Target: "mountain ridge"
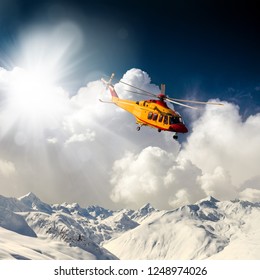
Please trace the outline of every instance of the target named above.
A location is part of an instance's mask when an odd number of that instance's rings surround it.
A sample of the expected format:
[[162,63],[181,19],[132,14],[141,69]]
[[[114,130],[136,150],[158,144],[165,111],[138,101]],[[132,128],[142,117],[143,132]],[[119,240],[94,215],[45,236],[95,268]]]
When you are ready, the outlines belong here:
[[[136,210],[127,209],[115,210],[110,210],[97,205],[90,206],[83,208],[77,203],[48,204],[41,201],[34,193],[30,193],[19,198],[7,198],[0,195],[0,207],[3,213],[0,217],[0,230],[7,239],[2,241],[0,236],[0,242],[9,244],[4,252],[0,253],[0,258],[20,259],[41,258],[51,258],[104,259],[194,259],[234,258],[236,257],[231,249],[239,246],[239,240],[243,240],[240,247],[241,258],[260,258],[260,237],[256,234],[260,229],[260,223],[257,218],[260,213],[260,203],[236,200],[232,201],[220,201],[210,196],[195,203],[170,210],[157,210],[149,202]],[[30,243],[36,246],[43,246],[44,249],[38,249],[43,253],[34,255],[35,247],[31,248],[32,252],[26,252],[32,246],[25,243],[26,250],[21,252],[13,252],[13,247],[20,248],[15,242],[22,239],[26,240],[34,238]],[[16,236],[13,244],[8,238],[7,230]],[[54,252],[50,253],[46,247],[47,240]],[[250,255],[247,250],[247,246],[251,248]],[[251,236],[248,241],[246,236]],[[74,248],[71,252],[68,248]],[[7,217],[11,217],[8,221]]]

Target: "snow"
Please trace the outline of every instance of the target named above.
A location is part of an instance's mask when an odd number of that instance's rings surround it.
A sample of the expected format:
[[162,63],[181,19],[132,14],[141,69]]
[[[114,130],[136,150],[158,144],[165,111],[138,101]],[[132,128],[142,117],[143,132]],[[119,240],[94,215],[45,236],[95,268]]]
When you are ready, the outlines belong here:
[[[210,257],[209,259],[225,259],[260,260],[260,225],[259,214],[260,207],[259,203],[249,203],[241,202],[244,208],[243,212],[240,207],[237,209],[229,209],[229,215],[233,217],[236,215],[239,217],[234,227],[233,232],[229,227],[230,235],[230,244],[218,253]],[[230,227],[233,225],[231,223]],[[228,205],[225,206],[228,207]]]
[[63,241],[73,247],[77,247],[82,249],[95,255],[97,259],[114,259],[115,257],[104,249],[100,247],[97,243],[90,238],[90,231],[78,222],[77,218],[74,218],[67,214],[61,213],[55,213],[51,215],[44,213],[38,212],[34,213],[32,212],[24,216],[26,216],[27,221],[35,231],[43,236],[47,236],[52,239],[55,240]]
[[36,195],[31,192],[26,195],[22,197],[19,198],[19,200],[29,208],[34,210],[38,210],[42,212],[50,213],[52,212],[52,208],[47,204],[41,201]]
[[148,223],[143,223],[138,227],[105,244],[104,247],[116,255],[121,259],[260,259],[260,224],[259,220],[260,210],[259,203],[252,203],[240,201],[230,202],[232,201],[220,202],[212,198],[208,198],[193,205],[189,205],[167,212],[156,218]]
[[0,227],[13,231],[20,234],[32,237],[37,237],[36,233],[32,230],[26,222],[21,216],[14,213],[9,210],[4,208],[0,206]]
[[0,205],[1,207],[9,210],[15,212],[29,211],[31,209],[27,206],[22,202],[15,198],[7,198],[1,195],[0,196]]
[[137,210],[125,209],[114,211],[95,205],[83,208],[77,203],[70,204],[66,203],[50,205],[43,202],[32,192],[18,199],[0,196],[0,259],[84,259],[88,260],[123,259],[152,259],[156,260],[187,259],[260,259],[260,202],[236,201],[219,201],[212,197],[208,197],[192,205],[188,205],[172,210],[161,210],[155,209],[149,203]]
[[12,231],[7,230],[0,227],[0,259],[4,259],[6,260],[10,259],[31,260],[43,260],[60,259],[65,260],[74,259],[95,260],[96,258],[93,254],[76,247],[71,247],[66,243],[50,240],[49,239],[33,238],[18,234]]
[[140,225],[139,224],[131,219],[126,215],[123,213],[118,213],[113,216],[109,217],[103,221],[102,225],[106,225],[109,227],[114,231],[122,232],[127,231],[136,227]]

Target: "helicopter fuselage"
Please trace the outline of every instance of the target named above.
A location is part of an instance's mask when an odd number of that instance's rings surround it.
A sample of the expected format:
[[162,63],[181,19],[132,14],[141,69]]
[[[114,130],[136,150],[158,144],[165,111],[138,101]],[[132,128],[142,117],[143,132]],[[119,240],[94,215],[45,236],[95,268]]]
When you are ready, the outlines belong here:
[[169,131],[177,133],[185,133],[189,131],[183,122],[180,114],[173,110],[168,107],[166,103],[162,100],[158,99],[159,100],[145,100],[137,101],[121,99],[111,93],[112,97],[112,102],[121,108],[125,110],[134,115],[136,119],[136,123],[142,126],[150,126],[158,129],[158,131]]

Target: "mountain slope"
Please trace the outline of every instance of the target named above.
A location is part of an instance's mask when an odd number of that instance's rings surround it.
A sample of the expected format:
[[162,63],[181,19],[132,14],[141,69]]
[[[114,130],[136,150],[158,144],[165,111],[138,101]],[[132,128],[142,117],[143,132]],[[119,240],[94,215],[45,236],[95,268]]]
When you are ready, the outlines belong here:
[[31,229],[27,223],[21,216],[16,214],[11,211],[0,206],[0,227],[4,228],[11,231],[27,236],[33,237],[37,237],[36,233]]
[[17,233],[0,227],[0,259],[11,260],[11,259],[26,260],[53,260],[57,259],[68,260],[76,259],[81,260],[95,260],[96,256],[86,251],[76,247],[72,247],[65,243],[42,238],[33,238],[19,234]]
[[[144,223],[138,227],[105,244],[104,247],[116,255],[121,259],[198,259],[217,258],[232,259],[236,258],[243,259],[260,259],[260,239],[259,235],[260,229],[260,224],[258,221],[260,213],[260,204],[240,201],[228,202],[220,202],[210,197],[195,204],[182,207],[175,210],[169,211],[159,217],[148,223]],[[237,254],[239,248],[240,255]],[[242,242],[242,246],[238,245]]]
[[[21,240],[25,241],[25,247],[29,248],[26,239],[14,233],[34,237],[36,240],[32,240],[32,244],[39,244],[39,246],[44,246],[44,252],[45,250],[44,240],[48,240],[48,243],[53,244],[60,243],[67,247],[74,248],[78,251],[83,251],[84,257],[88,252],[87,258],[96,259],[116,259],[118,258],[101,246],[102,242],[106,241],[140,225],[126,215],[124,209],[119,211],[112,211],[99,206],[90,206],[86,208],[81,208],[77,203],[69,204],[65,203],[61,204],[50,205],[41,201],[34,193],[30,193],[18,199],[12,198],[0,197],[0,227],[4,228],[13,232],[11,236],[16,236],[13,240],[5,241],[5,243],[11,245],[7,248],[11,248],[12,241],[14,248],[23,248],[15,243],[17,239],[21,245]],[[29,258],[31,253],[24,255],[24,249],[22,254],[17,253],[18,258]],[[3,246],[0,250],[0,258],[5,255],[10,257],[16,253],[3,254]],[[140,218],[143,216],[137,211],[130,210],[129,213],[133,213]],[[64,254],[55,251],[53,258],[58,258]],[[46,258],[45,254],[32,254],[37,258]],[[150,215],[144,212],[143,219]],[[70,255],[66,253],[65,258],[69,258]],[[151,208],[150,212],[154,211]]]
[[0,196],[0,206],[5,209],[7,209],[11,211],[16,212],[30,211],[30,207],[29,207],[22,202],[16,198],[8,198],[1,195]]
[[0,196],[0,259],[135,259],[260,259],[260,203],[253,203],[246,201],[225,201],[221,202],[210,196],[192,205],[188,205],[172,210],[156,210],[149,203],[137,210],[123,209],[116,211],[109,210],[96,205],[83,208],[76,203],[70,204],[66,203],[50,205],[43,202],[32,192],[18,199]]
[[41,236],[46,236],[52,240],[63,241],[71,247],[77,247],[82,249],[94,255],[98,259],[113,259],[116,257],[111,254],[105,249],[101,247],[94,241],[90,237],[90,232],[88,228],[84,228],[76,219],[67,214],[61,213],[54,213],[50,215],[40,212],[31,212],[26,215],[26,220],[31,227],[35,232]]
[[17,199],[20,201],[30,209],[48,213],[52,213],[52,209],[51,206],[46,203],[42,202],[36,195],[31,192],[26,195]]

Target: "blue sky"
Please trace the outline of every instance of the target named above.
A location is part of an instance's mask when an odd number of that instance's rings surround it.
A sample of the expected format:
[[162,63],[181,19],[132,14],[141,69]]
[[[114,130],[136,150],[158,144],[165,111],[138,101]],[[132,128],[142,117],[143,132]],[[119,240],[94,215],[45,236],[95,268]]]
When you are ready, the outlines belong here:
[[190,90],[199,90],[199,97],[217,97],[229,99],[234,98],[240,105],[245,104],[256,110],[260,105],[259,89],[260,63],[260,41],[259,37],[260,27],[260,22],[256,7],[255,1],[165,1],[156,2],[146,1],[89,1],[58,1],[31,1],[27,0],[19,1],[2,1],[0,34],[1,54],[8,54],[10,46],[16,43],[19,32],[24,28],[34,24],[44,24],[51,25],[61,20],[71,20],[77,22],[84,33],[81,64],[76,71],[78,83],[84,84],[90,73],[104,72],[108,75],[114,71],[119,77],[133,66],[148,72],[155,84],[166,83],[168,94],[178,97],[189,94]]
[[[48,202],[78,202],[82,204],[97,204],[108,207],[139,207],[148,202],[159,208],[174,207],[194,202],[210,194],[220,199],[242,198],[260,201],[260,180],[258,167],[260,146],[260,37],[260,21],[255,1],[170,1],[109,1],[54,1],[4,0],[0,2],[0,85],[0,194],[11,196],[21,196],[30,191],[34,192]],[[197,114],[191,110],[175,107],[183,116],[190,133],[179,136],[180,142],[173,141],[171,135],[143,127],[137,134],[134,117],[116,108],[99,102],[100,93],[105,91],[99,79],[113,72],[119,80],[124,74],[126,80],[147,88],[154,88],[162,83],[166,83],[166,93],[171,97],[204,100],[219,98],[225,105],[223,109],[206,108]]]

